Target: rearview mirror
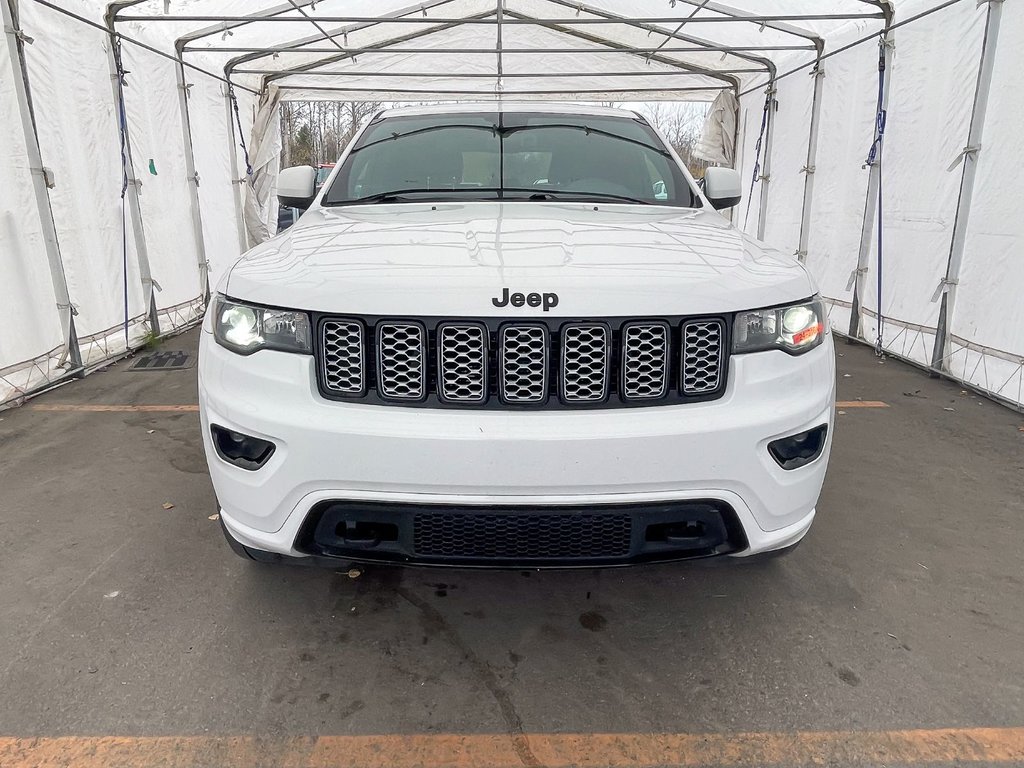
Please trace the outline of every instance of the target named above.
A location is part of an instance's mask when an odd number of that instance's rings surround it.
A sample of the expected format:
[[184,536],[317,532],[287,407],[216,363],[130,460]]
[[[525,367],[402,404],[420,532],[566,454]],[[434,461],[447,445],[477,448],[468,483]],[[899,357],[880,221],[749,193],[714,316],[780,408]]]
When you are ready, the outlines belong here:
[[277,194],[280,205],[305,210],[310,206],[316,193],[316,182],[317,170],[310,166],[297,166],[284,169],[279,174],[277,182]]
[[711,205],[717,210],[727,209],[736,205],[740,202],[742,195],[742,182],[739,174],[735,169],[723,167],[708,167],[705,172],[703,179],[703,190]]

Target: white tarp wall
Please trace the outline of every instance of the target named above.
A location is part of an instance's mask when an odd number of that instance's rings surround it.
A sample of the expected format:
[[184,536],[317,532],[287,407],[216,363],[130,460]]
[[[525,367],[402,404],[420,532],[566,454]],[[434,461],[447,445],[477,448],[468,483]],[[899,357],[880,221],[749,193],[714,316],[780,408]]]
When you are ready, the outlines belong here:
[[[24,47],[43,162],[54,172],[54,186],[49,192],[53,216],[84,362],[97,362],[124,351],[125,284],[128,290],[129,339],[137,341],[145,332],[140,323],[146,312],[135,244],[129,236],[126,262],[122,247],[120,154],[116,112],[112,97],[110,71],[106,55],[107,35],[32,3],[22,3],[21,26],[34,42]],[[127,283],[124,279],[125,262],[128,270]]]
[[[272,192],[279,157],[278,100],[326,99],[374,101],[540,99],[596,101],[713,100],[724,91],[740,93],[736,154],[749,196],[731,215],[739,226],[805,261],[829,302],[834,327],[873,343],[878,336],[885,351],[940,370],[1020,406],[1024,349],[1024,223],[1008,194],[1024,161],[1018,127],[1024,120],[1018,61],[1024,38],[1024,5],[957,0],[690,0],[316,0],[118,0],[124,115],[132,162],[123,201],[122,122],[104,0],[0,0],[31,44],[17,45],[14,32],[6,29],[0,45],[0,127],[7,138],[0,157],[0,402],[123,353],[153,333],[185,327],[201,315],[207,292],[241,252],[273,230],[276,206]],[[896,10],[887,80],[889,104],[881,166],[865,167],[874,134],[882,8]],[[875,208],[865,209],[881,176],[882,268],[879,308]],[[24,61],[37,129],[24,131],[18,90]],[[769,135],[760,138],[766,82],[775,74]],[[812,114],[818,114],[817,158],[808,169]],[[979,82],[991,97],[983,124],[975,104]],[[999,45],[985,23],[1001,16]],[[228,71],[235,86],[233,102],[221,76]],[[978,76],[986,50],[992,78]],[[811,74],[820,47],[824,77]],[[953,164],[973,135],[977,147]],[[38,165],[52,169],[50,190]],[[877,36],[846,51],[846,43]]]
[[[54,185],[48,193],[83,366],[107,361],[144,342],[153,327],[130,205],[122,221],[122,181],[120,121],[111,81],[110,35],[34,2],[20,2],[20,29],[33,41],[23,47],[43,165],[51,169]],[[126,41],[122,47],[125,76],[124,99],[148,270],[153,280],[153,308],[162,334],[193,323],[203,312],[206,284],[193,234],[176,63]],[[5,137],[0,164],[0,403],[58,379],[76,367],[64,350],[57,306],[32,189],[32,181],[14,86],[21,73],[13,72],[7,35],[0,44],[0,129]],[[228,121],[224,82],[187,68],[195,160],[204,215],[202,237],[211,267],[211,286],[242,251],[234,195],[236,184],[231,162],[233,143],[243,178],[245,165]],[[250,132],[256,109],[256,95],[238,88],[239,114],[244,132]],[[62,4],[101,25],[102,10],[86,2]],[[130,36],[145,40],[147,31],[133,27]]]
[[63,334],[60,325],[55,294],[44,248],[42,229],[37,214],[28,154],[19,119],[15,83],[21,72],[13,72],[11,58],[0,50],[0,110],[4,139],[0,144],[0,280],[0,322],[4,331],[0,334],[0,403],[5,399],[5,394],[20,389],[30,389],[58,375]]
[[[941,302],[937,292],[946,276],[965,162],[954,163],[968,144],[989,4],[957,3],[894,31],[882,168],[882,348],[888,353],[922,365],[931,365]],[[952,312],[950,345],[941,354],[947,373],[1018,406],[1022,404],[1024,346],[1024,224],[1007,193],[1024,161],[1018,128],[1024,121],[1024,91],[1019,80],[1019,52],[1024,44],[1024,6],[1004,3],[982,151],[965,159],[979,164],[957,296]],[[866,158],[873,139],[878,89],[878,45],[872,41],[825,59],[820,128],[807,252],[801,255],[829,302],[832,325],[843,334],[851,333],[851,310],[869,179]],[[789,254],[798,254],[811,94],[809,69],[777,81],[774,143],[764,239]],[[860,337],[874,344],[878,334],[877,218],[867,235],[867,260],[860,278]],[[765,96],[763,86],[741,97],[741,169],[749,190]],[[761,181],[756,182],[752,199],[744,202],[737,223],[753,235],[757,232]],[[830,42],[835,48],[870,33],[864,24],[856,24]],[[936,4],[915,0],[898,5],[901,16],[910,17]],[[801,62],[791,57],[779,62],[780,73]],[[948,31],[956,29],[956,44],[951,46]]]
[[1024,362],[1024,221],[1015,192],[1024,163],[1024,144],[1021,140],[1021,126],[1024,122],[1024,94],[1020,80],[1020,53],[1024,48],[1024,10],[1019,3],[1004,3],[999,41],[996,50],[982,151],[977,154],[977,176],[963,262],[951,324],[952,336],[947,363],[950,371],[967,382],[1020,404],[1024,402],[1024,385],[1021,380],[1021,366]]

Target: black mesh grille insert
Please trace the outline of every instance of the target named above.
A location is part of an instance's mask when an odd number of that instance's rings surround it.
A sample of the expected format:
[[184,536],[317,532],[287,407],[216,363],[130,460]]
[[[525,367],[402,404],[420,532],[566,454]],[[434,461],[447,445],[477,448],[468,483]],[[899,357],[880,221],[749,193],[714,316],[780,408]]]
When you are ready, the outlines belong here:
[[507,559],[528,558],[551,558],[622,557],[630,553],[632,526],[629,515],[587,514],[465,514],[421,513],[414,516],[414,549],[416,555],[427,557]]

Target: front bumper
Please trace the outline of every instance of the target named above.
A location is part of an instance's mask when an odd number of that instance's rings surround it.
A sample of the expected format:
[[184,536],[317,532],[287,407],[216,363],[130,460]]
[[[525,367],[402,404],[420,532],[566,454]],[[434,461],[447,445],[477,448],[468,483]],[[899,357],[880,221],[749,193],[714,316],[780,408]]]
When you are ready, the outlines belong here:
[[[301,558],[311,553],[299,540],[310,513],[334,502],[376,502],[400,509],[405,505],[429,505],[435,509],[517,507],[525,512],[585,507],[608,511],[612,505],[631,505],[638,511],[656,504],[711,501],[729,506],[742,530],[742,549],[729,545],[715,551],[742,556],[783,548],[799,541],[811,525],[831,446],[835,381],[832,339],[798,358],[776,351],[732,357],[725,396],[712,402],[642,408],[586,411],[441,410],[329,402],[318,395],[312,357],[271,351],[241,357],[221,347],[204,330],[200,349],[200,402],[204,444],[225,527],[233,538],[250,548]],[[221,460],[211,444],[210,423],[271,441],[278,447],[263,468],[250,472]],[[786,472],[768,455],[768,442],[828,423],[828,438],[821,456],[809,465]]]

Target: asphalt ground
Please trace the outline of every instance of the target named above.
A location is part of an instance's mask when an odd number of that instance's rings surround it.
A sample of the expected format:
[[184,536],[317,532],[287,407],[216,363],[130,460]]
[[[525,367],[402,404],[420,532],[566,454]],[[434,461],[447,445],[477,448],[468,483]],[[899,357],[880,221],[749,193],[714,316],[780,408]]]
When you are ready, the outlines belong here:
[[[830,469],[814,526],[802,546],[786,558],[759,565],[658,565],[616,570],[491,572],[370,567],[360,574],[245,563],[222,540],[199,436],[195,369],[138,373],[127,360],[0,414],[0,766],[444,766],[867,765],[1024,765],[1024,416],[891,359],[880,363],[868,348],[839,343],[839,415]],[[164,349],[195,352],[198,330],[164,343]]]

